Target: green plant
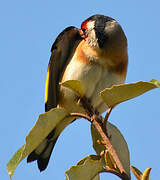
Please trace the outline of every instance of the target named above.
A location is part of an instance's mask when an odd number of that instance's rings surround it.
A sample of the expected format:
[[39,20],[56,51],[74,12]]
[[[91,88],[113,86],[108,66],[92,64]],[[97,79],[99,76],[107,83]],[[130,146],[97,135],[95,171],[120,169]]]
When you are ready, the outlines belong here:
[[160,83],[154,79],[149,82],[147,82],[139,81],[141,82],[120,85],[116,85],[101,92],[100,95],[108,107],[108,111],[103,119],[93,108],[84,96],[83,84],[79,81],[67,81],[60,85],[69,88],[74,91],[79,95],[79,99],[77,103],[81,103],[83,107],[85,107],[87,114],[75,113],[68,113],[65,109],[59,108],[54,108],[47,112],[39,115],[39,117],[35,125],[26,137],[26,142],[14,155],[7,165],[7,169],[11,179],[17,166],[27,155],[31,153],[56,126],[60,122],[64,121],[64,119],[68,118],[67,122],[70,123],[76,117],[80,118],[84,118],[91,122],[91,128],[93,143],[93,147],[97,154],[95,155],[90,155],[79,161],[76,166],[72,166],[70,169],[65,172],[66,176],[66,180],[79,180],[83,179],[88,180],[99,180],[99,173],[105,172],[112,173],[124,180],[130,180],[130,168],[138,180],[148,180],[151,168],[147,168],[142,174],[136,167],[130,165],[130,160],[128,147],[126,142],[124,138],[119,129],[108,121],[110,115],[112,110],[119,104],[123,102],[138,96],[152,89],[156,88],[160,88]]

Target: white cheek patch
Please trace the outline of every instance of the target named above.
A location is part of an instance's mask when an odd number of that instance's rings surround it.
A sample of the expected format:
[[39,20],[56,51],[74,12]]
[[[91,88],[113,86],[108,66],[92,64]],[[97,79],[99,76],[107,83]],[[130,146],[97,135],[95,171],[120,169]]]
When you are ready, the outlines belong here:
[[90,30],[94,29],[95,25],[95,21],[89,21],[87,24],[87,29]]

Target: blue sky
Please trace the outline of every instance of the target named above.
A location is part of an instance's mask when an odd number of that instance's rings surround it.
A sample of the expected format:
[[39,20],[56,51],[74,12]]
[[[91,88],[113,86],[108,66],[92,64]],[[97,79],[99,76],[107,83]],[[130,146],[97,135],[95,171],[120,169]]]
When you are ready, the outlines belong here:
[[[154,78],[160,80],[160,19],[159,21],[160,13],[159,9],[160,3],[158,0],[151,1],[141,0],[128,1],[126,0],[121,1],[113,0],[108,1],[104,0],[98,1],[85,0],[77,1],[55,1],[48,0],[44,1],[40,0],[33,0],[23,1],[17,0],[11,1],[7,0],[0,3],[0,20],[1,24],[0,31],[0,61],[1,65],[0,78],[1,85],[0,92],[1,100],[0,104],[1,112],[1,119],[0,134],[1,142],[0,175],[0,179],[9,180],[6,169],[6,164],[12,156],[24,143],[25,137],[34,124],[39,114],[44,112],[44,97],[45,81],[51,46],[57,36],[65,27],[73,25],[73,26],[80,27],[81,22],[88,17],[98,13],[113,17],[122,25],[128,39],[129,65],[127,79],[126,83],[135,82],[141,80],[148,81]],[[160,90],[156,89],[130,101],[123,103],[115,108],[109,120],[120,129],[124,136],[129,146],[131,159],[131,164],[138,167],[142,171],[148,167],[152,167],[151,179],[160,179],[159,154],[160,150],[159,135],[160,120],[159,118]],[[67,169],[85,156],[95,153],[92,147],[90,132],[90,124],[84,120],[78,120],[65,129],[56,145],[48,167],[46,171],[42,173],[38,171],[36,163],[27,164],[25,159],[18,167],[12,179],[18,180],[39,179],[39,180],[50,179],[60,180],[65,179],[64,173]],[[108,179],[112,180],[119,179],[112,175],[102,174],[101,180]]]

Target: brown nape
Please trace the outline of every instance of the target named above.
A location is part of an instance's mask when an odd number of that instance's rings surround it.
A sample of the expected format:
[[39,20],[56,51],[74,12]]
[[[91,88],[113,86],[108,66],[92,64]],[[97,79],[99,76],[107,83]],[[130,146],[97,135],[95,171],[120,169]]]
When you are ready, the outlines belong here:
[[123,62],[125,61],[123,61],[121,62],[112,68],[112,71],[116,73],[117,74],[124,76],[126,76],[128,64],[128,61]]
[[108,64],[108,67],[111,71],[117,73],[115,74],[121,75],[125,77],[127,72],[128,62],[128,57],[127,52],[120,53],[115,51],[116,52],[112,52],[111,54],[111,52],[105,55],[107,56],[104,56],[112,61],[112,64]]
[[127,43],[127,39],[124,37],[118,41],[114,39],[115,40],[110,41],[103,50],[101,55],[104,59],[108,59],[111,60],[110,63],[108,63],[109,68],[111,71],[123,76],[126,76],[128,64],[128,54]]

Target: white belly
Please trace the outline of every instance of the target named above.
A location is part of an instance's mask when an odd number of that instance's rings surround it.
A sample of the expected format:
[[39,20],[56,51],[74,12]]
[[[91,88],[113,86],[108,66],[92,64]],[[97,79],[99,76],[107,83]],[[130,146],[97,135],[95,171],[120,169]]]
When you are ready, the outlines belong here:
[[[64,75],[62,79],[62,82],[69,80],[79,80],[83,82],[85,92],[85,96],[91,100],[92,105],[99,113],[103,113],[107,108],[106,104],[103,102],[99,94],[100,92],[106,88],[110,87],[115,84],[120,84],[124,83],[125,79],[116,74],[107,71],[107,69],[102,67],[101,65],[94,63],[90,66],[83,63],[84,62],[76,61],[71,61],[68,65],[64,73]],[[71,90],[67,88],[61,87],[60,92],[60,106],[65,108],[70,112],[84,112],[84,110],[81,105],[76,104],[78,98],[75,93]]]

